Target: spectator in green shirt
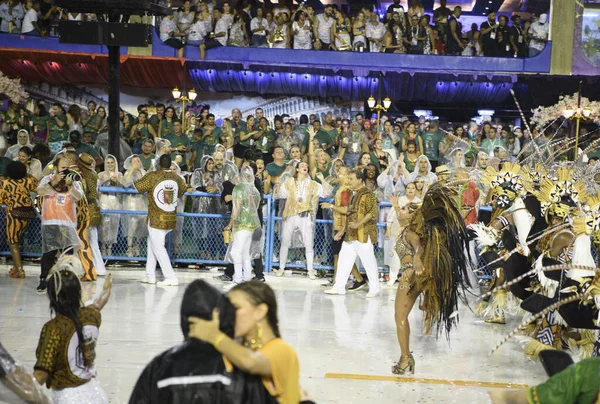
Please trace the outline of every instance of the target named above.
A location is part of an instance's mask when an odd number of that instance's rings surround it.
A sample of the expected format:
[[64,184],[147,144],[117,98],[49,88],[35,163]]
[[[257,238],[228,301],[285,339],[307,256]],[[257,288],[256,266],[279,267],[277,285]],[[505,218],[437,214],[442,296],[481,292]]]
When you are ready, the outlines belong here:
[[[54,154],[62,149],[62,144],[68,140],[67,119],[64,109],[60,104],[56,103],[51,107],[47,124],[48,136],[47,141]],[[58,144],[54,146],[58,150],[53,150],[51,145],[49,144],[57,142]]]
[[191,143],[189,138],[182,132],[182,122],[178,119],[173,120],[173,133],[168,134],[163,138],[170,142],[172,151],[171,156],[172,160],[178,164],[183,171],[187,171],[187,167],[188,163],[186,157],[186,155],[190,150]]
[[96,163],[96,167],[102,165],[103,161],[96,149],[92,146],[88,144],[82,142],[82,137],[81,133],[77,131],[70,132],[70,145],[74,148],[75,152],[79,155],[82,153],[87,153],[91,155],[95,159]]
[[94,141],[97,136],[97,130],[99,117],[96,110],[97,104],[93,101],[88,101],[88,109],[86,117],[84,118],[82,122],[84,130],[84,133],[87,132],[91,133]]
[[174,121],[178,119],[175,113],[175,109],[172,107],[167,107],[164,114],[164,118],[161,122],[159,128],[159,137],[164,138],[168,135],[173,133],[174,129]]
[[141,149],[142,153],[138,155],[142,163],[142,165],[145,171],[149,171],[153,166],[153,162],[156,157],[153,152],[154,148],[154,142],[150,139],[146,139],[142,144]]
[[45,143],[47,142],[47,123],[50,118],[47,112],[45,105],[39,104],[34,107],[34,113],[30,119],[32,123],[32,140],[34,144]]
[[162,104],[157,104],[156,107],[156,114],[154,114],[148,119],[148,123],[152,125],[155,132],[155,133],[159,133],[159,130],[160,124],[164,118],[165,112],[165,106]]
[[438,163],[439,155],[439,144],[443,138],[443,134],[439,129],[439,125],[437,121],[430,121],[427,131],[423,132],[421,136],[423,144],[424,149],[424,153],[428,158],[433,168],[437,167]]
[[214,114],[208,114],[206,118],[206,124],[202,128],[202,136],[201,141],[204,148],[203,154],[211,154],[214,150],[215,146],[219,143],[223,134],[221,128],[217,126],[215,122],[215,118]]
[[[322,128],[320,121],[314,121],[312,126],[316,134],[313,138],[318,141],[321,147],[321,149],[325,151],[330,157],[333,156],[334,148],[336,141],[336,137],[332,137],[330,133]],[[305,144],[308,150],[308,143]],[[309,137],[306,138],[310,140]]]

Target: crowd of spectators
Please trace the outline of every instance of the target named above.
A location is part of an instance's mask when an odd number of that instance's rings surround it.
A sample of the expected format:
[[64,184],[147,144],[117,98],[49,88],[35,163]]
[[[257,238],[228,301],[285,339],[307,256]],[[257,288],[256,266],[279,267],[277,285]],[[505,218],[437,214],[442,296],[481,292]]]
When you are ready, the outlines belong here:
[[296,7],[266,5],[262,7],[254,7],[249,0],[241,0],[236,4],[226,1],[218,9],[215,2],[193,2],[188,0],[171,16],[162,20],[160,27],[160,39],[179,50],[179,56],[183,58],[185,43],[199,46],[202,59],[205,54],[205,50],[219,46],[260,47],[368,52],[507,57],[525,57],[537,55],[543,48],[548,38],[547,14],[523,22],[518,14],[514,14],[510,19],[505,15],[496,16],[496,12],[490,10],[487,20],[479,26],[473,23],[469,30],[459,21],[463,10],[459,5],[450,10],[443,0],[438,8],[427,13],[418,0],[410,0],[406,8],[397,0],[388,8],[383,16],[372,8],[364,7],[349,15],[334,5],[326,5],[321,14],[302,2]]
[[[157,105],[139,105],[137,117],[122,111],[119,120],[121,139],[119,166],[131,155],[140,155],[145,170],[150,170],[155,153],[167,150],[183,172],[191,172],[202,167],[203,158],[220,151],[224,160],[233,163],[239,168],[245,159],[257,160],[260,172],[276,159],[280,166],[294,159],[310,163],[312,172],[319,171],[328,175],[332,161],[338,160],[350,168],[372,165],[380,173],[391,168],[396,160],[400,160],[407,171],[412,173],[418,156],[425,155],[434,169],[439,165],[448,165],[451,169],[475,167],[478,153],[484,152],[495,165],[525,157],[532,152],[525,150],[534,138],[545,139],[545,135],[557,139],[568,136],[565,126],[550,127],[541,135],[535,127],[533,133],[510,122],[484,122],[480,126],[474,121],[459,124],[442,123],[422,117],[382,115],[378,129],[376,117],[359,113],[352,116],[335,116],[329,112],[321,122],[315,114],[292,117],[287,115],[277,116],[272,121],[266,118],[262,109],[258,108],[254,114],[243,118],[239,109],[232,110],[231,117],[215,117],[206,105],[198,115],[187,112],[184,124],[173,106]],[[108,121],[105,108],[90,100],[85,111],[75,104],[66,108],[58,103],[51,105],[39,100],[33,111],[11,102],[8,109],[0,114],[1,131],[5,146],[0,152],[5,160],[36,161],[31,167],[37,173],[52,161],[53,155],[68,147],[79,153],[85,152],[95,157],[97,169],[101,169],[108,152]],[[312,140],[307,132],[311,126],[316,134]],[[265,180],[270,174],[264,173]]]
[[[468,28],[461,23],[462,8],[458,5],[452,9],[448,8],[445,0],[441,0],[439,8],[426,11],[418,0],[409,0],[405,7],[397,0],[380,15],[374,8],[365,7],[348,14],[334,5],[328,5],[320,12],[302,2],[295,7],[274,5],[269,2],[256,4],[248,0],[218,2],[216,1],[187,0],[169,16],[156,21],[160,39],[178,50],[178,57],[184,57],[186,45],[199,46],[201,59],[205,57],[205,50],[221,46],[254,47],[419,54],[512,57],[533,57],[540,53],[548,39],[549,27],[546,13],[523,22],[519,14],[497,15],[495,11],[489,11],[486,21],[479,26],[474,23]],[[44,36],[54,33],[59,20],[94,21],[105,17],[89,14],[73,13],[52,5],[51,0],[0,0],[0,32],[20,33],[25,35]]]

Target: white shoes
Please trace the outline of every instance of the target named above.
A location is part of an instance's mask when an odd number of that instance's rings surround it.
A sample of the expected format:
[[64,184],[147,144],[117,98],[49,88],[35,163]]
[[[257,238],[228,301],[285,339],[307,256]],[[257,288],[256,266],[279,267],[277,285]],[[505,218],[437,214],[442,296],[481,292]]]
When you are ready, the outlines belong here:
[[277,270],[273,269],[273,271],[277,277],[283,277],[284,275],[284,270]]
[[158,282],[157,281],[157,286],[179,286],[179,282],[177,278],[172,278],[174,279],[166,279],[162,281]]
[[315,270],[311,270],[309,271],[308,272],[308,276],[310,280],[313,280],[317,279],[315,272],[316,272]]
[[150,279],[147,275],[141,282],[145,284],[156,284],[156,280],[154,279]]
[[339,291],[332,288],[324,291],[325,294],[334,295],[345,295],[346,293],[346,291]]
[[371,291],[369,291],[366,296],[366,298],[372,298],[380,295],[380,291],[375,292]]

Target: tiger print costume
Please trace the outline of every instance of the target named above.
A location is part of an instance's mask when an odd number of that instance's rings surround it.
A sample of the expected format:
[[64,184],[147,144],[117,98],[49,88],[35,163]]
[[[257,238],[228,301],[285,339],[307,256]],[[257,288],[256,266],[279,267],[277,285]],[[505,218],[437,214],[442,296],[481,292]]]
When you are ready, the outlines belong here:
[[18,180],[12,179],[7,179],[2,182],[0,193],[0,204],[6,204],[6,237],[9,245],[18,244],[27,226],[29,220],[14,217],[11,213],[15,207],[32,207],[33,203],[29,193],[36,192],[39,182],[35,177],[28,175],[26,177]]
[[[88,228],[90,224],[90,217],[87,199],[85,196],[77,202],[77,233],[82,243],[81,247],[78,251],[78,255],[81,261],[84,272],[84,274],[81,279],[83,281],[95,281],[97,277],[96,271],[93,263],[92,252],[89,241]],[[81,183],[85,193],[87,196],[87,184],[84,179]],[[83,177],[81,170],[75,169],[72,165],[71,169],[77,170]]]

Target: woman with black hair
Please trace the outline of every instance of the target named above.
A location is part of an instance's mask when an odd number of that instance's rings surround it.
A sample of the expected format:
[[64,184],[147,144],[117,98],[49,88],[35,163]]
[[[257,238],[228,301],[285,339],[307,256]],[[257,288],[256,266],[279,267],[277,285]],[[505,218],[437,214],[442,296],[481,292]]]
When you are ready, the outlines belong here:
[[239,338],[243,341],[243,345],[238,344],[235,340],[219,330],[219,311],[215,310],[211,321],[193,317],[189,319],[191,324],[189,336],[209,343],[239,369],[248,373],[262,376],[264,386],[271,395],[277,399],[280,404],[298,404],[301,400],[301,395],[299,383],[299,362],[295,350],[281,339],[278,322],[277,303],[273,290],[265,283],[257,281],[252,281],[239,284],[233,287],[228,294],[229,299],[236,310],[236,316],[234,338]]
[[112,282],[110,274],[106,279],[102,292],[95,302],[87,306],[82,304],[82,290],[79,277],[83,272],[79,259],[75,256],[62,256],[52,268],[47,278],[48,285],[47,294],[50,301],[50,310],[56,316],[45,324],[41,332],[36,353],[37,360],[34,369],[34,376],[39,383],[52,389],[54,402],[64,404],[101,404],[108,403],[108,397],[96,379],[95,360],[96,356],[95,347],[97,342],[101,320],[101,311],[108,301],[111,292]]
[[39,183],[37,179],[27,174],[27,169],[25,165],[17,161],[13,161],[7,165],[6,171],[8,179],[2,182],[2,186],[0,192],[0,204],[6,205],[6,235],[13,260],[13,267],[10,271],[10,278],[25,278],[25,274],[22,263],[19,243],[29,221],[35,217],[35,213],[30,195],[36,191]]
[[16,159],[14,159],[18,161],[25,165],[27,170],[27,174],[32,176],[39,180],[42,176],[42,166],[40,161],[32,157],[32,150],[29,146],[25,146],[20,149]]

